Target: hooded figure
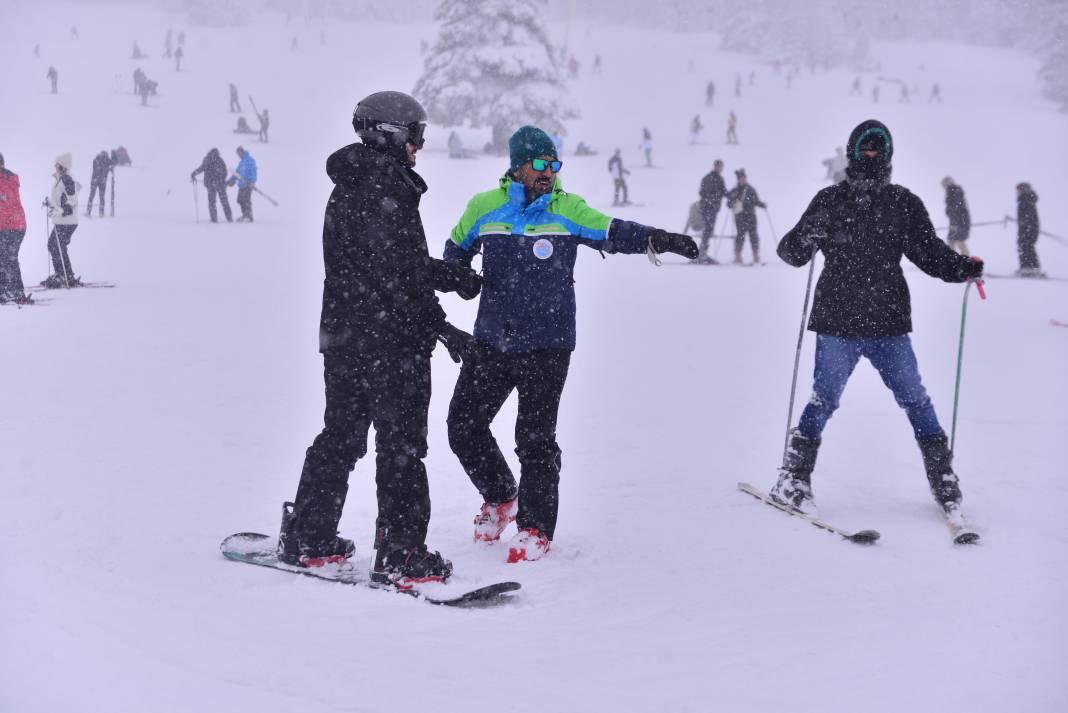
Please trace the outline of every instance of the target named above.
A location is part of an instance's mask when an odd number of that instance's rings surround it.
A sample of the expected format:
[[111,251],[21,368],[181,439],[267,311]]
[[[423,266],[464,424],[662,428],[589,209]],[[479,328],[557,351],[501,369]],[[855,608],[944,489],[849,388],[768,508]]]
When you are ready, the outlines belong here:
[[53,224],[48,243],[48,248],[52,261],[53,273],[40,284],[48,288],[76,286],[79,282],[75,275],[69,258],[68,249],[72,236],[78,225],[78,196],[81,186],[70,175],[72,164],[72,157],[70,153],[64,153],[56,158],[54,180],[49,206],[49,216]]
[[811,479],[823,428],[837,407],[847,381],[861,356],[872,363],[907,415],[917,439],[932,493],[949,517],[959,517],[961,494],[947,439],[921,380],[908,332],[912,331],[910,295],[900,263],[904,256],[930,275],[954,284],[982,275],[983,261],[958,255],[937,237],[922,201],[905,188],[890,183],[894,142],[886,125],[871,119],[854,128],[847,144],[847,180],[819,191],[795,227],[784,236],[777,252],[786,263],[799,268],[814,259],[816,251],[824,253],[824,267],[817,284],[808,328],[817,333],[813,394],[790,438],[778,481],[770,493],[773,499],[814,515]]
[[1017,216],[1018,238],[1018,252],[1020,267],[1017,274],[1023,276],[1042,276],[1039,260],[1035,246],[1040,232],[1040,227],[1037,209],[1038,196],[1029,183],[1023,182],[1017,185]]
[[226,165],[217,148],[212,148],[203,160],[200,166],[191,173],[191,180],[195,183],[197,174],[204,173],[204,184],[207,191],[209,212],[211,222],[217,222],[216,198],[220,201],[227,221],[232,223],[232,214],[227,195],[226,184],[228,174]]
[[947,175],[942,182],[945,192],[946,215],[949,221],[949,231],[947,237],[947,244],[957,252],[966,256],[970,254],[966,244],[970,230],[970,215],[963,189]]

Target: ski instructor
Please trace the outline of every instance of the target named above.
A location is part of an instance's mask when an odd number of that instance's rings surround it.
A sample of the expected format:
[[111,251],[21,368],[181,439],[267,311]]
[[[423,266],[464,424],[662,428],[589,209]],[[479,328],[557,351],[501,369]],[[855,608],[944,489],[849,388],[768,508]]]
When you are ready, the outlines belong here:
[[473,271],[430,258],[418,207],[427,185],[412,168],[423,145],[427,115],[415,98],[388,90],[369,95],[354,109],[353,126],[362,142],[345,146],[328,157],[326,170],[335,185],[326,208],[323,235],[325,274],[319,345],[324,359],[326,403],[324,428],[308,449],[294,503],[284,503],[278,554],[281,562],[310,568],[343,561],[354,554],[353,541],[340,537],[337,531],[347,493],[349,472],[366,452],[369,427],[374,425],[378,510],[372,583],[405,589],[415,582],[445,581],[452,573],[452,564],[424,544],[430,516],[430,499],[424,459],[427,453],[427,424],[431,385],[431,353],[440,339],[455,357],[472,337],[447,323],[434,291],[454,291],[469,299],[477,295],[482,281]]
[[[519,531],[509,545],[508,561],[535,560],[547,555],[556,525],[561,451],[555,437],[560,400],[576,341],[576,305],[573,275],[579,245],[610,253],[676,253],[693,260],[699,253],[693,238],[606,216],[590,207],[580,196],[564,191],[558,175],[563,167],[551,138],[541,129],[525,125],[509,138],[510,166],[496,188],[473,196],[446,244],[444,256],[448,263],[468,268],[475,254],[482,253],[483,288],[474,330],[474,343],[463,363],[449,408],[448,431],[450,446],[485,502],[475,520],[475,540],[496,542],[510,522],[516,520]],[[518,486],[489,426],[512,390],[518,390],[516,449],[522,472]]]
[[957,254],[938,238],[922,201],[904,187],[890,183],[893,142],[888,128],[874,119],[859,124],[849,136],[846,180],[818,192],[796,226],[781,239],[777,254],[790,265],[800,268],[814,258],[816,250],[823,252],[826,263],[817,283],[808,329],[817,333],[813,394],[790,437],[778,480],[770,494],[773,499],[815,516],[811,479],[824,426],[837,408],[849,376],[862,356],[870,361],[909,418],[920,449],[932,494],[949,516],[960,510],[961,493],[946,438],[921,379],[909,334],[912,328],[909,290],[899,263],[903,255],[928,274],[954,284],[982,276],[983,261]]

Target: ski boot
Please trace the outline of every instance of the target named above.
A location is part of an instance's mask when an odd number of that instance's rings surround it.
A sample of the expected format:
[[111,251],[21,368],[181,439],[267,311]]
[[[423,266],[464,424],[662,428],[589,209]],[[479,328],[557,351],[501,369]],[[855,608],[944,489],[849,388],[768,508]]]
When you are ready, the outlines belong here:
[[818,517],[818,513],[813,497],[811,485],[811,475],[814,468],[821,439],[810,439],[802,436],[796,430],[791,433],[783,464],[779,471],[778,481],[768,494],[773,500],[793,508],[810,517]]
[[319,542],[301,541],[297,531],[297,519],[293,502],[284,502],[283,507],[282,522],[279,537],[277,551],[278,560],[285,564],[308,568],[321,567],[332,564],[340,565],[354,555],[355,549],[353,541],[339,536],[336,533],[331,537]]
[[936,437],[918,441],[931,491],[936,501],[947,513],[952,515],[960,509],[962,496],[957,475],[952,470],[952,454],[949,450],[947,437],[943,435]]
[[418,546],[389,548],[385,546],[378,549],[370,578],[373,585],[392,587],[404,590],[411,589],[413,585],[435,582],[446,582],[452,574],[452,563],[444,558],[436,551],[430,552],[424,544]]
[[56,289],[66,287],[67,283],[64,279],[62,275],[56,274],[52,274],[44,280],[40,282],[40,286],[49,289]]
[[484,503],[480,512],[474,520],[474,540],[484,542],[496,542],[509,524],[515,521],[517,512],[517,498],[500,503]]
[[507,558],[507,563],[516,563],[522,561],[536,561],[548,555],[552,543],[545,534],[534,528],[525,528],[520,530],[509,543],[509,550]]

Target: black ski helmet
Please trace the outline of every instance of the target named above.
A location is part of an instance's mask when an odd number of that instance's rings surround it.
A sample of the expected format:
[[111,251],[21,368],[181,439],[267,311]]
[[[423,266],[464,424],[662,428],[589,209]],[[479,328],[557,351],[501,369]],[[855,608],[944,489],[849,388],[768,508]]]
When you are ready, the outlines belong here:
[[357,134],[365,144],[377,150],[393,155],[403,161],[408,160],[404,144],[409,143],[421,148],[424,143],[424,133],[427,121],[427,114],[419,102],[409,95],[395,91],[383,91],[371,94],[358,103],[353,115],[353,126]]

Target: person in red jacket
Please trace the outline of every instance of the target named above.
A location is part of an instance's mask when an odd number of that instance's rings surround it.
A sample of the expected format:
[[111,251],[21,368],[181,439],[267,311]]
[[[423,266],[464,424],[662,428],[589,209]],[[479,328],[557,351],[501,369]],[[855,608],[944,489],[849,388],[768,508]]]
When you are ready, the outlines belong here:
[[30,301],[24,290],[18,258],[20,247],[26,232],[25,214],[21,203],[19,190],[20,185],[18,176],[5,168],[4,157],[0,153],[0,303],[8,301],[23,303]]

